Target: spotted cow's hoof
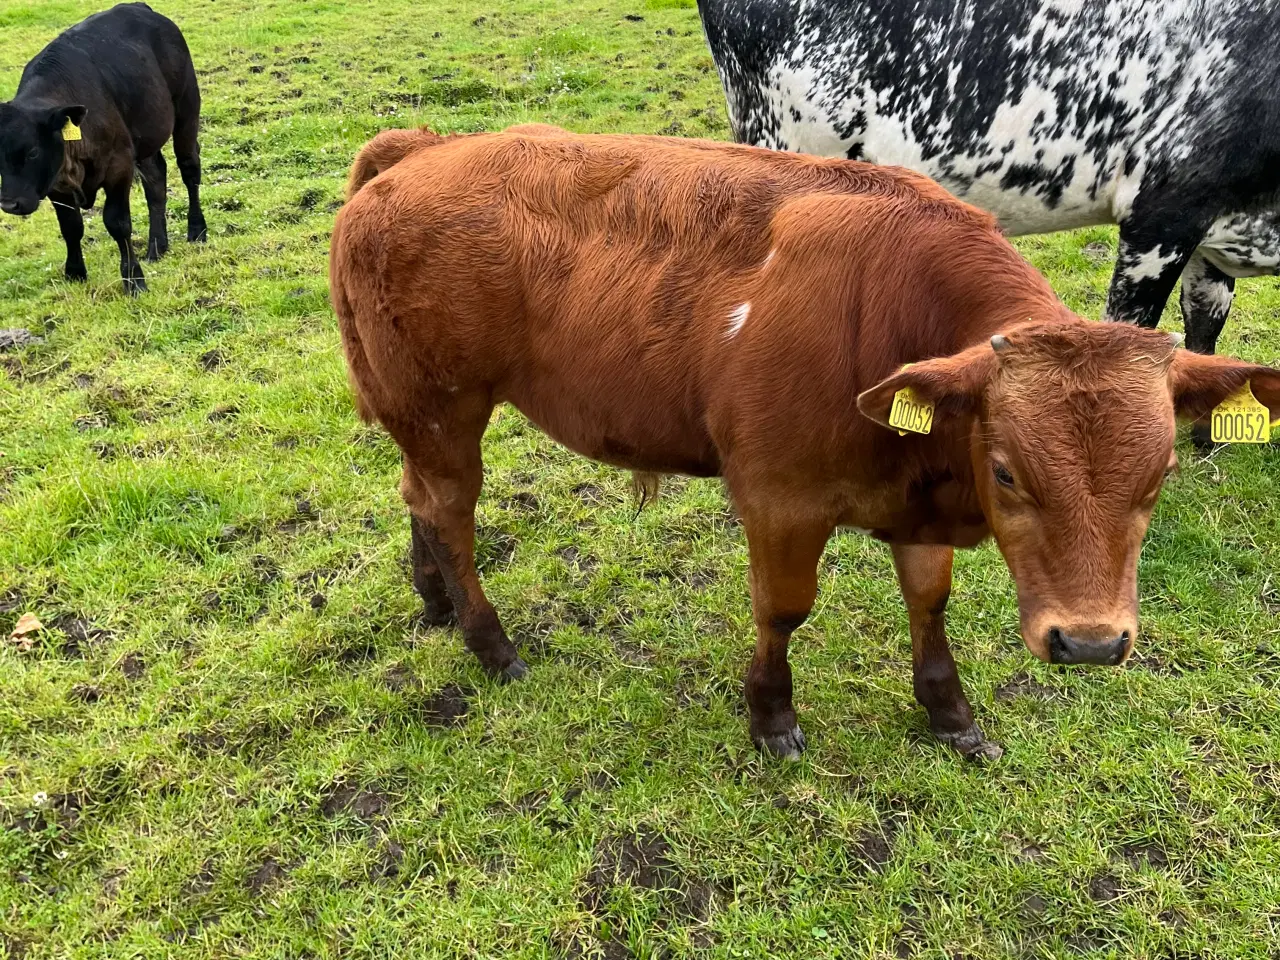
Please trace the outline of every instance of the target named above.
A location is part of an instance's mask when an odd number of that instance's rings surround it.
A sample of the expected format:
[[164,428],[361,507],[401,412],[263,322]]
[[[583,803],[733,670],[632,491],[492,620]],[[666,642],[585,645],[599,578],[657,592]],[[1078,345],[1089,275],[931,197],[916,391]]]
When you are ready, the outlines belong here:
[[758,750],[769,753],[780,758],[792,760],[798,760],[806,748],[806,740],[800,726],[796,725],[784,733],[765,736],[756,736],[752,738]]
[[975,724],[965,730],[957,732],[943,732],[935,731],[935,735],[940,741],[956,750],[968,759],[978,761],[995,761],[1003,755],[1003,747],[998,743],[985,737],[979,727]]

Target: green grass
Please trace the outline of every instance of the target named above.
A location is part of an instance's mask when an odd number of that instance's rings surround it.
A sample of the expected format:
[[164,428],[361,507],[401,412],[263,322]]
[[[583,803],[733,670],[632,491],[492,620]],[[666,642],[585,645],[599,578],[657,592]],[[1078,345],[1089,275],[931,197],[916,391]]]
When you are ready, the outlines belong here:
[[[382,0],[174,0],[158,5],[184,28],[202,76],[209,245],[183,243],[185,198],[171,164],[172,253],[146,270],[151,292],[137,301],[121,295],[115,251],[96,214],[87,222],[89,286],[61,282],[63,248],[47,204],[32,220],[0,219],[0,327],[27,327],[46,340],[0,360],[0,643],[27,609],[50,625],[30,652],[0,651],[0,953],[33,957],[1055,957],[1272,957],[1280,940],[1280,460],[1275,449],[1229,448],[1205,462],[1181,440],[1182,473],[1169,483],[1141,560],[1144,634],[1138,658],[1120,671],[1055,670],[1032,660],[1017,640],[1013,586],[992,547],[960,557],[950,622],[962,676],[984,727],[1008,750],[993,766],[969,765],[933,742],[912,699],[906,620],[885,548],[851,536],[833,539],[823,563],[818,610],[793,643],[798,705],[812,749],[797,765],[763,761],[749,747],[740,686],[751,648],[744,541],[717,482],[679,481],[637,520],[624,476],[570,455],[505,409],[486,440],[488,483],[480,507],[485,585],[534,670],[527,681],[503,688],[485,679],[456,636],[417,625],[395,446],[354,418],[325,289],[328,235],[352,153],[379,128],[419,123],[470,131],[538,119],[580,130],[727,136],[723,101],[690,1],[409,3]],[[1115,234],[1099,228],[1020,244],[1075,309],[1099,315]],[[11,95],[24,62],[96,3],[7,0],[0,12],[0,98]],[[1272,281],[1245,282],[1220,349],[1259,361],[1280,362],[1280,294]],[[140,190],[133,207],[138,238],[146,237]]]

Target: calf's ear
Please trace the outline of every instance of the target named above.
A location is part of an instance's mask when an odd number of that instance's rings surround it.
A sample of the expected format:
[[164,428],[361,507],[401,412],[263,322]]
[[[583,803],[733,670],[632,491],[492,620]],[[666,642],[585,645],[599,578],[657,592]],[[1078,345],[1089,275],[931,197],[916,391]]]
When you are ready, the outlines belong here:
[[1188,419],[1200,419],[1206,416],[1225,399],[1248,381],[1255,398],[1269,409],[1272,423],[1280,419],[1280,370],[1227,357],[1201,355],[1184,349],[1177,349],[1170,367],[1169,381],[1177,416]]
[[61,130],[68,120],[79,127],[87,112],[87,108],[82,105],[68,105],[53,109],[49,113],[46,120],[46,124],[50,129]]
[[948,418],[975,413],[979,410],[984,389],[999,365],[992,344],[985,343],[951,356],[932,359],[909,365],[857,396],[857,407],[864,416],[890,429],[889,418],[895,395],[904,388],[909,388],[919,400],[934,405],[934,422]]

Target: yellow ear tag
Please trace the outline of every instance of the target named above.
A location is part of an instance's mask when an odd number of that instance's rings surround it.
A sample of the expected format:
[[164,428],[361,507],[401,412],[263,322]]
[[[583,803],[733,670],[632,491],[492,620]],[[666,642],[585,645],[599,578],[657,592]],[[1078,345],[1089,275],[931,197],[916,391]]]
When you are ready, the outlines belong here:
[[78,141],[82,139],[80,128],[69,119],[68,117],[62,131],[64,141]]
[[1221,402],[1212,412],[1211,423],[1211,440],[1216,443],[1242,443],[1265,444],[1270,440],[1270,410],[1253,396],[1250,386],[1247,381],[1241,388]]
[[891,427],[897,428],[900,436],[904,436],[909,432],[926,435],[931,431],[934,415],[934,405],[921,398],[910,387],[904,387],[895,393],[888,421]]

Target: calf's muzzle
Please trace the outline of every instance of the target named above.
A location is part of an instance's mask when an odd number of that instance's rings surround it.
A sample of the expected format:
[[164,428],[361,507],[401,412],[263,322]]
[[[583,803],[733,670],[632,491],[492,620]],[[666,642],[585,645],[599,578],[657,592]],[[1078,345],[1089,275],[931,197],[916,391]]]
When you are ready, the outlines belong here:
[[1051,627],[1048,633],[1048,646],[1051,664],[1069,664],[1118,665],[1126,659],[1132,647],[1132,636],[1129,629],[1116,633],[1112,630],[1097,627],[1079,628]]

